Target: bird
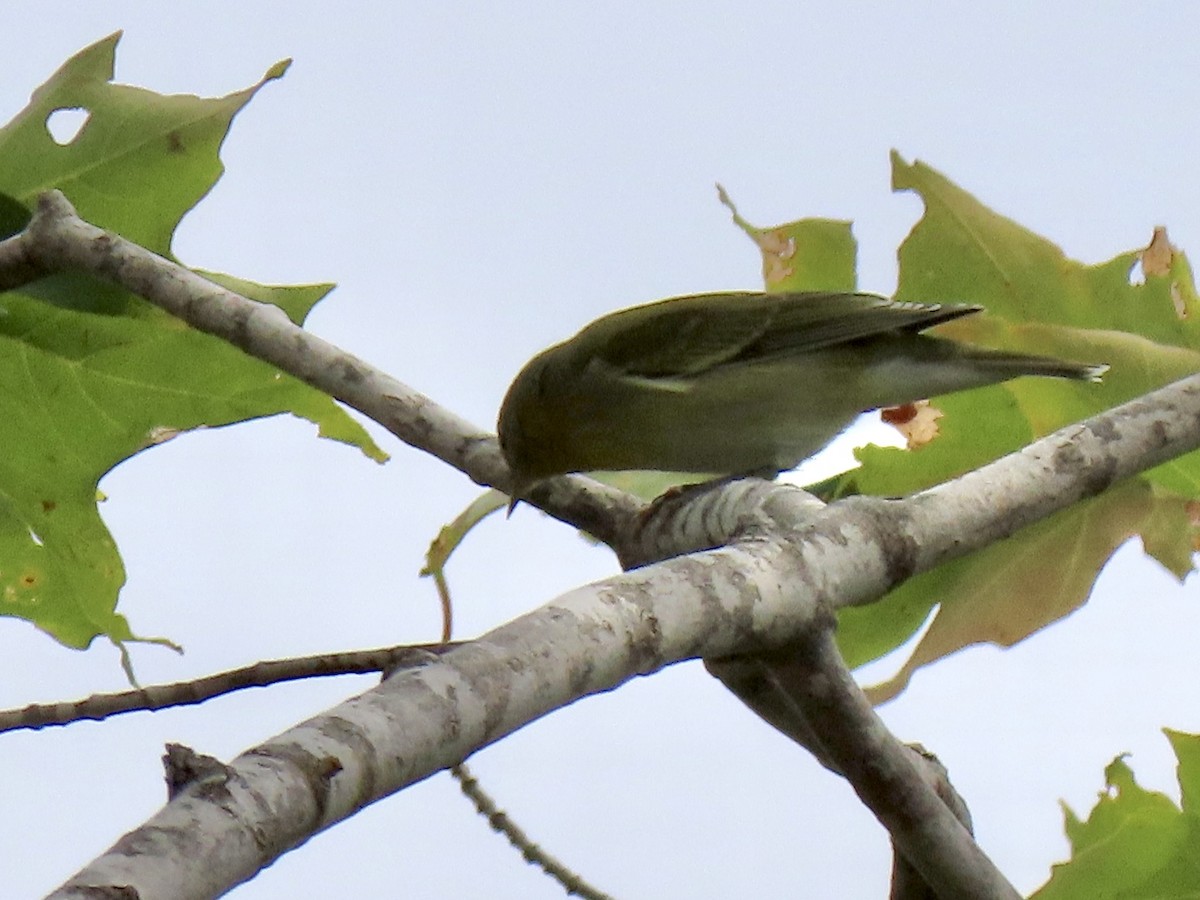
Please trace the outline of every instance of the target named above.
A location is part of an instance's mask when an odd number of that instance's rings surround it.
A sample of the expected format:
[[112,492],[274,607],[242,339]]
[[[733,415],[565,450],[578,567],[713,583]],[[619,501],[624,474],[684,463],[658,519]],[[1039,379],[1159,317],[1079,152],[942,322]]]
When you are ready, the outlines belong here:
[[875,294],[840,292],[767,293],[743,291],[681,296],[616,311],[594,321],[572,337],[536,355],[515,376],[500,407],[497,428],[501,451],[511,473],[509,510],[537,484],[550,477],[574,472],[648,470],[690,473],[711,477],[755,474],[771,478],[815,454],[865,411],[907,404],[933,396],[993,384],[1027,374],[1097,382],[1109,367],[995,350],[920,333],[928,328],[984,310],[976,304],[902,302]]

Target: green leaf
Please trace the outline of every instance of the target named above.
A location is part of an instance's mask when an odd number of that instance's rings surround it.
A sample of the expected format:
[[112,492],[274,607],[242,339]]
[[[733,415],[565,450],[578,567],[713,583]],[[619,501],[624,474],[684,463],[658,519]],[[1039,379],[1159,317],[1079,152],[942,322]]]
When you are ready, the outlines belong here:
[[[993,211],[923,163],[908,164],[893,153],[893,187],[920,193],[926,212],[901,246],[898,300],[980,303],[988,312],[957,320],[938,329],[940,335],[996,348],[1110,364],[1101,386],[1033,377],[933,400],[941,414],[937,439],[912,451],[869,447],[858,452],[862,468],[846,474],[833,492],[901,496],[940,483],[1016,450],[1036,438],[1200,370],[1200,309],[1188,260],[1158,233],[1141,281],[1130,276],[1143,251],[1126,252],[1105,263],[1090,266],[1067,258],[1059,247]],[[1200,496],[1200,454],[1193,453],[1154,469],[1106,497],[1080,504],[989,549],[909,582],[878,605],[844,612],[840,619],[839,642],[854,666],[875,659],[906,642],[937,607],[930,629],[894,680],[877,691],[876,700],[895,696],[917,667],[979,641],[1009,645],[1082,605],[1097,574],[1114,550],[1128,538],[1140,534],[1148,550],[1181,579],[1191,568],[1193,536],[1185,505]],[[1060,572],[1046,571],[1045,560],[1070,560]]]
[[29,210],[15,199],[5,194],[0,193],[0,241],[19,232],[28,224],[31,217]]
[[[67,195],[82,217],[162,255],[169,253],[171,237],[180,219],[210,190],[224,170],[217,154],[232,119],[265,83],[282,77],[291,61],[278,62],[253,86],[221,98],[202,98],[191,95],[162,95],[140,88],[112,83],[118,32],[77,53],[32,95],[30,104],[0,131],[0,190],[31,208],[38,194],[55,187]],[[61,147],[51,136],[45,123],[52,112],[62,109],[83,109],[89,118],[74,140]]]
[[441,528],[438,535],[431,541],[426,553],[426,563],[419,573],[422,577],[431,577],[437,589],[443,615],[442,642],[449,642],[453,636],[453,603],[446,568],[449,559],[474,528],[488,516],[508,505],[508,496],[496,489],[488,489],[473,501],[449,524]]
[[868,651],[890,650],[889,635],[898,622],[909,633],[921,625],[932,608],[938,608],[933,620],[898,673],[886,683],[867,690],[873,702],[880,703],[897,696],[917,669],[970,645],[985,642],[1007,647],[1069,614],[1085,602],[1104,563],[1138,528],[1140,522],[1157,512],[1151,486],[1135,478],[1020,531],[1012,537],[913,578],[875,605],[874,615],[853,609],[841,620],[839,638],[852,646],[859,655],[851,664],[860,664]]
[[[0,610],[27,619],[65,644],[83,648],[100,633],[119,643],[135,636],[115,605],[125,574],[116,546],[97,513],[98,479],[119,462],[184,430],[288,412],[316,422],[322,434],[359,446],[371,459],[385,458],[362,428],[326,396],[209,335],[197,331],[122,290],[73,272],[49,277],[0,297],[0,441]],[[232,119],[266,82],[282,77],[288,63],[274,65],[258,84],[220,99],[165,95],[111,83],[117,34],[79,52],[34,93],[30,105],[0,131],[0,234],[20,227],[40,191],[60,188],[86,219],[167,256],[178,220],[210,190],[223,169],[217,154]],[[331,286],[267,287],[212,274],[205,275],[254,299],[279,305],[298,324]],[[73,140],[60,147],[46,129],[47,116],[61,108],[85,108],[89,119]]]
[[755,226],[742,217],[724,189],[718,186],[720,201],[730,210],[735,224],[747,234],[761,251],[765,289],[774,292],[805,291],[855,291],[857,282],[856,264],[857,246],[848,221],[823,219],[804,219],[768,228]]
[[1141,788],[1121,756],[1105,769],[1106,788],[1086,821],[1082,821],[1064,804],[1065,829],[1072,848],[1071,861],[1054,866],[1051,879],[1033,896],[1038,900],[1131,900],[1144,898],[1200,896],[1200,823],[1195,802],[1200,793],[1200,736],[1167,731],[1180,763],[1177,770],[1183,798],[1183,809],[1176,807],[1167,796]]

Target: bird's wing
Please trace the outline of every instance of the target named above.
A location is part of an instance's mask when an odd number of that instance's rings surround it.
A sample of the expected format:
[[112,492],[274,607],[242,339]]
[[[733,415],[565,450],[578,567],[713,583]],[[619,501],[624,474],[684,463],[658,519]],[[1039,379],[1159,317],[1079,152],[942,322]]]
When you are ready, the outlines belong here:
[[896,331],[917,332],[981,310],[979,306],[960,304],[930,304],[901,302],[871,294],[810,294],[781,295],[774,305],[771,325],[758,340],[744,348],[741,359],[769,358],[816,350]]
[[670,379],[694,376],[735,358],[743,349],[762,337],[771,324],[772,311],[754,295],[711,294],[677,298],[614,313],[594,322],[579,336],[586,340],[596,362],[623,375],[640,379]]
[[594,363],[627,378],[683,386],[689,378],[728,363],[770,360],[898,330],[920,330],[980,310],[975,306],[902,303],[872,294],[836,293],[765,294],[745,292],[686,296],[614,313],[595,322],[579,335],[588,343]]

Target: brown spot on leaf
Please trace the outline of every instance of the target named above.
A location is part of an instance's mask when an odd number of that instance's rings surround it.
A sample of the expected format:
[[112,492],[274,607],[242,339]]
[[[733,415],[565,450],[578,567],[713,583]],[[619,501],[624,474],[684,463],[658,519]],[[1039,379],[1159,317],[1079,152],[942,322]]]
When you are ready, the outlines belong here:
[[1161,277],[1169,274],[1175,256],[1175,248],[1170,244],[1165,226],[1155,226],[1150,244],[1138,253],[1144,274],[1148,277],[1156,276]]
[[791,265],[787,262],[796,252],[795,239],[781,230],[761,231],[756,238],[763,260],[763,272],[765,284],[768,289],[788,279],[794,271]]
[[719,201],[730,210],[733,220],[758,246],[763,260],[763,272],[765,284],[768,290],[790,277],[794,272],[788,261],[796,254],[795,239],[782,228],[772,229],[762,229],[745,220],[739,213],[735,205],[722,185],[717,184]]
[[1200,501],[1194,500],[1190,500],[1185,503],[1184,509],[1188,519],[1188,524],[1192,530],[1191,539],[1191,543],[1194,550],[1200,551]]
[[168,426],[155,426],[148,431],[145,438],[146,446],[155,446],[166,442],[177,436],[181,433],[180,429]]
[[1173,307],[1177,317],[1181,320],[1188,318],[1188,312],[1186,303],[1184,299],[1182,290],[1178,282],[1172,282],[1170,289],[1170,295]]
[[931,405],[927,399],[912,403],[881,410],[881,417],[883,421],[894,426],[904,437],[909,449],[915,449],[929,443],[937,437],[939,429],[936,421],[945,414],[939,409]]

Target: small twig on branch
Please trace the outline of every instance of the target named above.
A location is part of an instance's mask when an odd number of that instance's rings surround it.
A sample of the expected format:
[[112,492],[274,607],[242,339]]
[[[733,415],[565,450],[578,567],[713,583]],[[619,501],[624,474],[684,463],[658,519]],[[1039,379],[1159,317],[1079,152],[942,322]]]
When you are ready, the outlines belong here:
[[520,852],[526,861],[541,868],[546,874],[561,885],[568,895],[576,895],[589,900],[613,900],[609,895],[590,885],[581,877],[529,839],[528,835],[504,812],[498,808],[495,802],[482,788],[464,762],[451,768],[451,774],[458,781],[463,794],[471,800],[479,814],[486,818],[492,829],[501,834]]
[[79,720],[101,720],[121,713],[156,710],[201,703],[218,696],[253,687],[262,687],[304,678],[377,672],[389,673],[407,665],[417,665],[450,648],[453,644],[424,644],[315,655],[306,657],[267,661],[185,682],[151,686],[118,693],[96,695],[77,701],[30,705],[20,709],[0,710],[0,732],[68,724]]

